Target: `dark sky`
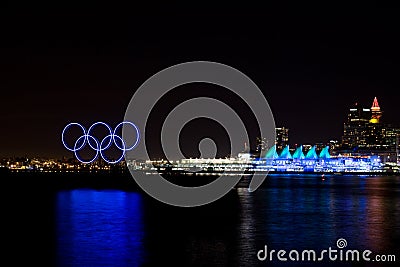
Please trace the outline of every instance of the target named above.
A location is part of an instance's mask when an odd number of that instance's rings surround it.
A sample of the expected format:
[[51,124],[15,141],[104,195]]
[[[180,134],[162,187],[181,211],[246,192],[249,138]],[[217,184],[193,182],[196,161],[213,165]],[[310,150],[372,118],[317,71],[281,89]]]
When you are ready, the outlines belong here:
[[387,122],[399,123],[400,23],[399,10],[372,8],[365,10],[342,11],[324,7],[318,12],[311,8],[278,9],[273,7],[217,6],[210,7],[202,6],[183,7],[170,4],[148,8],[134,7],[84,6],[80,9],[64,6],[35,6],[11,7],[2,9],[0,19],[1,26],[0,49],[0,156],[26,155],[49,156],[72,155],[61,145],[60,134],[67,122],[78,121],[88,125],[99,120],[115,124],[122,120],[127,105],[134,92],[147,78],[166,67],[187,61],[206,60],[227,64],[238,69],[247,75],[261,88],[273,111],[277,126],[290,127],[290,143],[309,143],[339,139],[348,108],[355,102],[367,107],[371,106],[373,98],[377,96]]

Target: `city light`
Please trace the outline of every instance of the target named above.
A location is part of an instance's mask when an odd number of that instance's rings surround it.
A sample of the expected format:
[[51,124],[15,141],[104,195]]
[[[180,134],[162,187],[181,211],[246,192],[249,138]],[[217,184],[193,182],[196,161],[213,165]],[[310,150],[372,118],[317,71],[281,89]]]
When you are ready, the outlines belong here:
[[[169,170],[184,174],[191,173],[195,170],[204,174],[220,172],[244,172],[259,171],[283,173],[362,173],[366,174],[383,173],[400,173],[399,147],[400,129],[389,124],[380,122],[382,112],[375,96],[371,109],[357,106],[349,109],[348,117],[344,125],[342,141],[331,140],[324,145],[325,143],[297,145],[292,149],[289,145],[289,129],[285,127],[276,128],[276,136],[275,145],[268,147],[268,141],[257,138],[256,150],[252,152],[245,152],[222,159],[215,158],[211,159],[197,158],[183,159],[171,162],[162,159],[145,161],[135,160],[124,162],[124,151],[134,149],[139,143],[139,130],[132,122],[120,122],[113,131],[107,124],[100,122],[94,124],[87,130],[81,125],[77,123],[68,124],[63,130],[62,142],[67,149],[74,152],[75,158],[58,160],[54,159],[26,158],[8,158],[0,161],[0,168],[16,172],[90,172],[109,171],[114,169],[125,170],[126,167],[149,172]],[[136,132],[136,140],[128,147],[116,131],[125,124],[129,124]],[[73,147],[68,146],[64,137],[65,132],[72,126],[77,126],[84,132],[75,142]],[[96,155],[91,159],[86,161],[80,158],[77,152],[83,148],[87,144],[96,151]],[[103,151],[113,144],[123,152],[116,160],[107,159]],[[108,130],[109,134],[100,141],[91,135],[93,128],[98,125],[104,125]],[[261,151],[267,151],[261,156]]]

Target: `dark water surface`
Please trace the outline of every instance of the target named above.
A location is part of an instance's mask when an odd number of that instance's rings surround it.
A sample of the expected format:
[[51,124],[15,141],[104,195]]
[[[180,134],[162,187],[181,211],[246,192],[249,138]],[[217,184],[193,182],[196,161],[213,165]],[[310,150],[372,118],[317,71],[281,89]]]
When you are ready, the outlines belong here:
[[[266,245],[270,249],[281,250],[326,249],[330,246],[336,249],[336,242],[340,237],[347,240],[347,249],[370,250],[375,254],[396,254],[397,264],[400,260],[400,177],[342,177],[321,179],[316,177],[287,177],[270,176],[255,193],[248,193],[245,188],[235,189],[218,201],[202,207],[192,208],[177,208],[160,203],[139,190],[95,189],[68,189],[56,190],[42,186],[16,190],[3,188],[3,195],[8,194],[4,201],[8,212],[3,219],[10,224],[2,230],[10,239],[3,240],[10,249],[10,255],[15,264],[25,262],[64,266],[231,266],[277,265],[281,266],[310,265],[310,262],[279,262],[276,257],[271,261],[260,262],[255,254]],[[347,266],[363,266],[364,263],[334,262]],[[333,264],[326,260],[322,265]]]

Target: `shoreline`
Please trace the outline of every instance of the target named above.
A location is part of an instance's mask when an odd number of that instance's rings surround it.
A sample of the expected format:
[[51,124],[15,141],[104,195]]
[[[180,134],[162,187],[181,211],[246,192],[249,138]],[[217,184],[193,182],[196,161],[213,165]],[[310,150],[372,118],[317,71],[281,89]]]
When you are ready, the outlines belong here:
[[[40,188],[52,191],[76,189],[82,188],[95,189],[119,189],[129,191],[133,191],[142,190],[128,171],[122,172],[113,171],[115,172],[82,172],[76,173],[68,172],[9,172],[0,176],[3,182],[3,190],[12,190],[16,188],[20,189],[22,188],[27,190]],[[317,179],[322,181],[331,178],[342,177],[346,180],[346,177],[400,177],[400,173],[346,173],[342,174],[332,173],[322,173],[276,172],[269,172],[268,176],[280,178],[302,177],[306,179]],[[175,173],[163,173],[164,179],[179,186],[194,187],[205,185],[214,181],[219,178],[220,173],[196,173],[184,174],[175,172]],[[247,188],[250,182],[250,175],[253,173],[245,173],[242,178],[234,188]],[[149,180],[153,176],[149,173]]]

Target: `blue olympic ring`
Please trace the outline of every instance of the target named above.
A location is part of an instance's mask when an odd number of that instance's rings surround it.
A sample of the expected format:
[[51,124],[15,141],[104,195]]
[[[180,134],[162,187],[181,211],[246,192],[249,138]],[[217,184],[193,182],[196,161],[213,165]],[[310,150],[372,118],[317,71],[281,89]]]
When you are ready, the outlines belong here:
[[[133,123],[128,121],[123,121],[116,126],[114,130],[107,124],[103,122],[96,122],[91,125],[87,131],[81,124],[74,122],[69,124],[65,126],[62,132],[62,142],[65,148],[70,151],[74,152],[76,159],[83,163],[88,164],[93,162],[100,156],[106,162],[110,164],[114,164],[120,162],[124,158],[126,151],[132,150],[138,145],[140,137],[139,130],[137,126]],[[125,142],[121,136],[117,135],[117,130],[125,124],[128,124],[134,128],[136,132],[136,139],[134,143],[128,148]],[[75,142],[72,148],[68,146],[65,140],[65,132],[72,126],[77,126],[81,129],[83,133]],[[118,149],[122,151],[121,156],[116,160],[110,160],[104,155],[104,151],[110,147],[113,143]],[[81,150],[85,147],[86,143],[96,152],[95,156],[89,160],[82,160],[77,152]],[[94,137],[91,133],[94,127],[99,125],[103,125],[107,128],[108,134],[100,141]],[[121,145],[119,143],[120,141]]]

